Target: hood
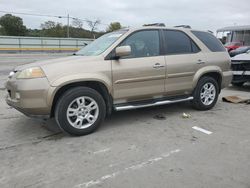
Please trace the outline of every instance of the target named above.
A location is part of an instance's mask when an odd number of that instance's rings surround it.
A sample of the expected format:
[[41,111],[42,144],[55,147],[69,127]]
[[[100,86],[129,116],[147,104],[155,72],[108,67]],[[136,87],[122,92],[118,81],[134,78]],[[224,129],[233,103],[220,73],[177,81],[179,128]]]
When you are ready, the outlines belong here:
[[38,61],[31,63],[26,64],[18,66],[15,69],[15,71],[22,70],[27,68],[36,67],[45,67],[53,65],[56,65],[61,66],[58,64],[68,64],[78,62],[87,62],[94,61],[100,59],[100,57],[98,56],[67,56],[69,57],[65,57],[59,58],[46,60]]
[[69,80],[77,79],[85,77],[90,77],[87,79],[93,79],[91,78],[98,74],[101,75],[102,74],[109,75],[110,78],[111,70],[111,61],[105,61],[103,56],[79,56],[75,55],[77,56],[70,56],[61,58],[45,60],[46,61],[38,61],[34,63],[24,65],[16,67],[16,71],[21,70],[28,68],[35,67],[41,67],[41,68],[44,72],[46,76],[46,77],[52,86],[57,86],[55,85],[62,82],[66,82]]
[[250,53],[242,53],[244,54],[240,54],[235,56],[230,59],[233,61],[249,61],[250,63]]

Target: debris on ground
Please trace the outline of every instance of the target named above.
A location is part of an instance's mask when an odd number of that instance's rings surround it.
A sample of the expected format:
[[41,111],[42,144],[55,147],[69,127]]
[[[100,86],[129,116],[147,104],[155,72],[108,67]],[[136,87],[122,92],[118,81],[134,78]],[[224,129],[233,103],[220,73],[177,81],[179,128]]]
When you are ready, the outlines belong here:
[[183,113],[182,116],[184,118],[191,118],[191,115],[186,113]]
[[237,96],[225,96],[227,97],[223,97],[222,100],[224,102],[235,103],[233,104],[243,103],[250,104],[250,98],[245,98]]
[[167,118],[162,114],[158,114],[156,115],[152,118],[159,120],[165,120]]

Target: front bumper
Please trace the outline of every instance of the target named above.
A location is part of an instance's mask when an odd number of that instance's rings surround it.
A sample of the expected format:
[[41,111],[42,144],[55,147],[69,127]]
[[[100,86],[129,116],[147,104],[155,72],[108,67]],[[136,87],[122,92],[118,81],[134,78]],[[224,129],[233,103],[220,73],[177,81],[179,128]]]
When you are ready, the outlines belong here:
[[233,71],[233,78],[232,83],[240,83],[250,81],[250,62],[249,60],[245,61],[240,61],[234,60],[231,65],[231,67]]
[[14,78],[10,78],[6,83],[5,85],[7,92],[6,96],[6,100],[7,104],[28,116],[47,117],[51,114],[50,113],[51,108],[48,104],[47,101],[48,91],[50,87],[49,83],[47,79],[48,78],[26,79],[21,79],[19,80]]

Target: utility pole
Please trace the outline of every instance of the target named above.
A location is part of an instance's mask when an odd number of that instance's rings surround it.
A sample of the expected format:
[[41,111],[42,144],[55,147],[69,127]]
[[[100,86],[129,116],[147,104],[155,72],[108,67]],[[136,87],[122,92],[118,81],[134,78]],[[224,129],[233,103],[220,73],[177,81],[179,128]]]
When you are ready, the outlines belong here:
[[68,13],[67,18],[67,38],[71,37],[70,36],[69,31],[69,18],[70,18]]

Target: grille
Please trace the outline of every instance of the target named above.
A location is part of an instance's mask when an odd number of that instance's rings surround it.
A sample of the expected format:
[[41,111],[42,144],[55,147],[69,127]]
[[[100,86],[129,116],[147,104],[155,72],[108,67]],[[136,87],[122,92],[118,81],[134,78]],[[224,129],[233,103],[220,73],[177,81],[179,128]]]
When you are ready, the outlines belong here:
[[232,62],[231,67],[232,70],[235,71],[250,71],[250,62]]

